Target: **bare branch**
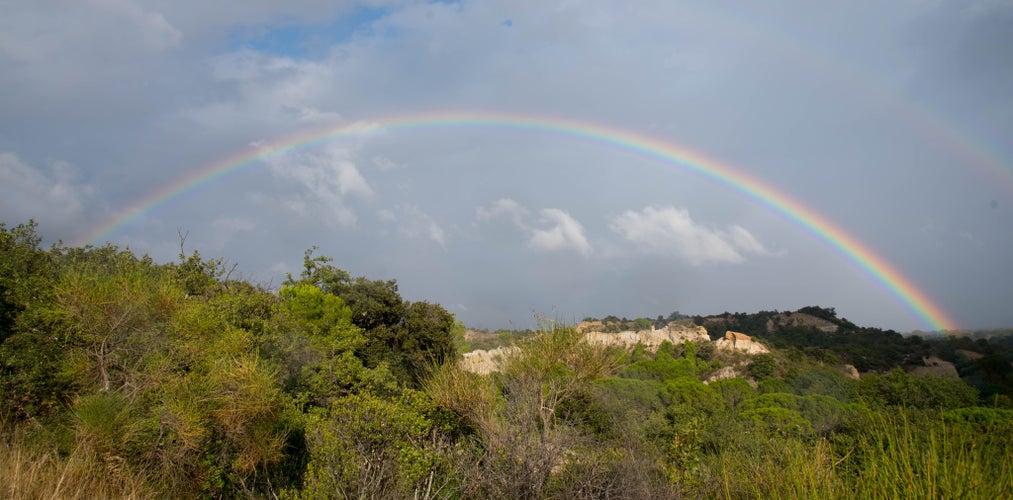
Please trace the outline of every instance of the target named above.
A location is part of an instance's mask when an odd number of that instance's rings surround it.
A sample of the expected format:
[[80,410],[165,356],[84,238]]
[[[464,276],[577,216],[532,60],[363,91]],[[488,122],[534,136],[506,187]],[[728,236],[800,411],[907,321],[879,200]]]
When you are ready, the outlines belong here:
[[185,242],[189,234],[189,230],[184,233],[181,227],[177,227],[177,233],[179,237],[180,241],[179,245],[180,249],[180,258],[181,260],[185,258],[185,252],[184,245],[185,247]]

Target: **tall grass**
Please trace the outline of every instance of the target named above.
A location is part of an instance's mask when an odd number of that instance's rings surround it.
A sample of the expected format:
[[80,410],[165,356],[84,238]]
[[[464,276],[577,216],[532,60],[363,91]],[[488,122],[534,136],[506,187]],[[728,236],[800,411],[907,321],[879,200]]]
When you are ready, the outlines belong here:
[[872,431],[860,439],[858,449],[863,458],[860,468],[853,479],[856,492],[867,498],[1013,498],[1013,444],[1007,439],[996,440],[977,432],[966,424],[930,419],[912,421],[904,412],[896,416],[882,415]]
[[812,443],[795,439],[783,438],[763,443],[748,450],[728,450],[718,456],[715,474],[710,485],[704,487],[710,489],[708,496],[729,498],[851,498],[850,494],[842,480],[841,458],[836,456],[832,445],[826,440],[821,438]]
[[0,430],[0,467],[0,497],[13,500],[32,499],[71,499],[122,498],[126,499],[151,498],[155,496],[141,476],[133,473],[107,457],[103,458],[80,447],[65,456],[58,453],[55,448],[26,439],[23,434],[5,429]]
[[872,499],[915,498],[1013,498],[1013,443],[1007,427],[995,430],[1006,436],[987,436],[965,423],[943,421],[936,417],[915,416],[900,412],[896,414],[879,416],[865,432],[852,441],[834,441],[821,438],[811,442],[787,439],[774,439],[750,450],[728,451],[718,457],[717,466],[720,485],[712,486],[711,495],[727,498],[865,498]]

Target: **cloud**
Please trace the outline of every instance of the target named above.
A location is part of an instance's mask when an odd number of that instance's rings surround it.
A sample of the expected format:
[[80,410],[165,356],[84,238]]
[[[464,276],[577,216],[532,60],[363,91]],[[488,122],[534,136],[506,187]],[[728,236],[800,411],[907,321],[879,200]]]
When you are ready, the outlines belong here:
[[292,182],[301,188],[297,196],[280,200],[277,204],[300,216],[316,214],[333,216],[339,225],[353,226],[357,220],[356,212],[347,206],[350,199],[369,201],[375,198],[375,194],[368,182],[352,162],[346,159],[347,151],[335,148],[321,152],[287,155],[269,160],[271,173],[277,177]]
[[209,63],[209,84],[221,89],[217,98],[189,103],[172,113],[177,126],[186,126],[214,130],[218,135],[249,131],[275,136],[289,133],[294,128],[341,123],[344,117],[335,110],[333,94],[341,88],[342,82],[335,66],[315,61],[300,60],[243,49],[218,56]]
[[518,228],[524,230],[528,230],[528,225],[526,221],[530,214],[528,210],[514,200],[505,198],[494,201],[489,207],[479,207],[477,210],[477,217],[480,222],[484,222],[503,217],[509,220]]
[[379,210],[379,217],[386,222],[398,224],[398,233],[407,238],[412,239],[424,237],[429,239],[442,247],[446,247],[447,239],[445,230],[430,216],[413,204],[396,205],[393,210]]
[[176,27],[169,23],[162,13],[144,10],[133,2],[126,0],[102,0],[94,3],[102,6],[105,13],[114,15],[135,28],[137,40],[147,49],[158,51],[180,47],[184,36]]
[[729,231],[731,239],[735,246],[748,253],[763,254],[769,254],[768,250],[746,229],[738,225],[733,225]]
[[54,229],[68,234],[84,220],[85,207],[94,200],[94,190],[91,186],[79,183],[77,169],[67,162],[53,160],[46,168],[36,168],[20,160],[15,154],[3,151],[0,155],[0,212],[7,218],[16,219],[16,222],[26,222],[30,217],[43,224],[43,231]]
[[364,178],[353,164],[349,162],[341,162],[336,165],[337,173],[337,182],[339,190],[342,196],[352,195],[366,199],[372,198],[374,194],[372,189]]
[[540,210],[541,222],[553,226],[547,229],[532,229],[530,241],[531,246],[540,250],[552,251],[573,250],[583,255],[588,255],[592,249],[585,235],[583,226],[575,219],[566,212],[559,209],[552,208]]
[[398,167],[398,165],[387,157],[380,155],[375,155],[370,160],[373,166],[380,170],[384,172],[392,170]]
[[[7,13],[7,22],[0,22],[1,43],[0,49],[16,60],[42,63],[86,51],[84,47],[101,51],[105,56],[116,54],[126,55],[141,51],[160,51],[180,47],[184,35],[159,12],[147,10],[128,0],[94,0],[90,2],[62,2],[62,15],[26,9],[13,9]],[[75,18],[80,22],[72,22]]]
[[629,210],[613,218],[610,224],[610,228],[638,247],[641,252],[666,255],[674,254],[696,266],[712,263],[739,263],[744,261],[743,253],[766,254],[767,250],[746,228],[736,225],[727,230],[709,228],[696,223],[685,208],[649,206],[639,212]]
[[[570,119],[647,135],[678,150],[700,154],[770,185],[859,237],[959,316],[985,326],[1009,323],[1013,317],[1000,299],[1013,295],[1010,281],[986,279],[1011,271],[1010,186],[1000,159],[1013,157],[1010,70],[1007,60],[1009,1],[895,2],[872,9],[841,0],[786,9],[757,4],[744,14],[721,3],[656,2],[637,10],[606,2],[406,2],[399,0],[263,0],[48,0],[4,3],[0,34],[0,150],[8,151],[0,184],[0,220],[41,219],[43,230],[69,240],[83,226],[220,159],[316,131],[369,120],[378,130],[330,137],[245,169],[193,196],[179,197],[112,236],[116,242],[162,241],[181,225],[208,242],[231,227],[215,217],[241,217],[257,223],[254,232],[236,224],[221,253],[265,274],[286,253],[297,271],[305,247],[341,248],[345,267],[416,281],[417,297],[465,303],[464,321],[520,320],[536,307],[567,297],[576,311],[650,314],[640,290],[655,289],[661,300],[698,300],[683,310],[774,308],[813,301],[846,309],[850,318],[897,328],[925,326],[841,264],[841,255],[746,195],[621,144],[524,127],[425,123],[434,110],[473,109]],[[383,127],[388,116],[417,115],[421,126]],[[609,284],[569,294],[572,275]],[[832,291],[809,285],[823,272],[841,273]],[[723,294],[689,292],[699,283],[736,291],[742,302]],[[532,290],[532,277],[552,274],[562,286]],[[774,244],[799,259],[758,259]],[[66,159],[82,175],[75,177],[50,158]],[[681,297],[669,290],[676,279],[687,288]],[[563,258],[531,259],[537,252],[552,252]],[[446,251],[419,252],[442,241]],[[917,234],[922,215],[934,222]],[[474,298],[491,289],[485,306]],[[693,211],[680,214],[672,200]],[[773,291],[771,275],[785,284]]]
[[986,245],[982,241],[976,238],[974,234],[968,231],[959,231],[958,235],[961,239],[965,240],[970,243],[977,247],[983,247]]
[[530,211],[515,200],[504,198],[496,201],[487,207],[480,207],[476,210],[478,222],[488,222],[498,219],[506,219],[517,229],[524,233],[530,247],[540,251],[554,252],[571,250],[586,256],[591,253],[592,248],[586,237],[583,225],[564,210],[556,208],[541,209],[538,221],[532,221]]

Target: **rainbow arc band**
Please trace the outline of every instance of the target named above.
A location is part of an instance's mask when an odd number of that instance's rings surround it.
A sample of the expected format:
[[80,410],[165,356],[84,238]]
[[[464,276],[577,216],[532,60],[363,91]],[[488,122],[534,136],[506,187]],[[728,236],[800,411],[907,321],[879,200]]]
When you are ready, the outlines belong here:
[[192,171],[186,175],[139,198],[106,221],[88,231],[80,244],[98,244],[108,239],[119,229],[156,208],[187,192],[225,176],[261,163],[268,158],[311,147],[324,142],[366,135],[380,131],[473,127],[519,129],[570,137],[614,147],[694,173],[741,194],[767,207],[826,243],[860,268],[892,294],[932,330],[953,330],[959,328],[953,318],[893,266],[869,247],[813,209],[802,204],[777,189],[742,171],[681,145],[627,130],[602,124],[548,115],[494,111],[444,111],[395,115],[333,127],[312,129],[258,145]]

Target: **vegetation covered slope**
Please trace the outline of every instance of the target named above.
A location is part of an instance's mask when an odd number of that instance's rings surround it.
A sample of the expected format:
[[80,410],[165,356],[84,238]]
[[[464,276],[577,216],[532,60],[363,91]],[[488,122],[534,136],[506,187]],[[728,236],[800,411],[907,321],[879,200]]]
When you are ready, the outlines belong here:
[[[1013,492],[1013,412],[1004,398],[982,397],[979,390],[955,377],[917,377],[899,367],[853,380],[842,375],[829,355],[792,345],[752,358],[692,344],[663,344],[654,354],[638,347],[628,351],[585,343],[576,329],[555,325],[526,337],[497,373],[482,376],[460,370],[456,362],[464,328],[438,304],[402,301],[395,282],[353,278],[310,250],[301,276],[291,278],[276,292],[226,277],[220,261],[181,254],[178,263],[160,264],[115,247],[41,249],[34,225],[0,226],[0,495],[13,498],[200,497],[313,498],[489,498],[872,497],[1009,497]],[[740,376],[705,383],[729,366]]]

